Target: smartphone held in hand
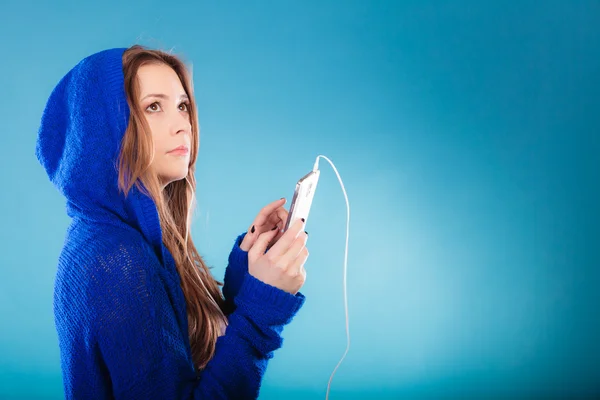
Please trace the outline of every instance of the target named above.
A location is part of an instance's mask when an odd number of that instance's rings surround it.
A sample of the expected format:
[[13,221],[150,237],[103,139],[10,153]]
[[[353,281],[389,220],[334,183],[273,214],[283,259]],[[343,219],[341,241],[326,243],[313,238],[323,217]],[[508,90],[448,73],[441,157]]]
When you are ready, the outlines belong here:
[[284,232],[294,223],[299,219],[304,218],[306,224],[308,220],[309,213],[319,178],[320,170],[316,170],[312,171],[298,180],[290,207],[287,220],[285,225]]

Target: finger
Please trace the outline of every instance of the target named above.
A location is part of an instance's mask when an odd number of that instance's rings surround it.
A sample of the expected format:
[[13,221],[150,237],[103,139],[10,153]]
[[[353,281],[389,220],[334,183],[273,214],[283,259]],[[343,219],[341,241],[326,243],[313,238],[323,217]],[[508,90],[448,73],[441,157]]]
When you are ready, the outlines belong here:
[[278,226],[279,232],[277,236],[275,238],[273,242],[277,242],[281,237],[284,233],[283,230],[287,221],[288,216],[289,212],[282,207],[276,210],[276,212],[277,216],[275,217],[277,226]]
[[281,229],[283,228],[287,219],[287,211],[283,207],[279,207],[279,208],[269,215],[266,223],[257,227],[255,225],[255,231],[258,230],[259,234],[265,231],[272,229],[276,225]]
[[298,236],[294,241],[290,247],[281,257],[278,261],[283,265],[287,265],[292,266],[294,261],[299,255],[303,250],[305,248],[307,236],[304,232],[300,232]]
[[268,244],[275,235],[277,230],[270,230],[259,235],[253,245],[250,249],[248,253],[250,259],[256,259],[260,257],[264,254]]
[[282,198],[267,205],[263,207],[255,219],[253,223],[255,227],[260,226],[264,224],[268,221],[269,216],[279,207],[285,204],[285,198]]
[[[282,224],[280,220],[275,214],[271,214],[267,223],[255,228],[255,231],[251,238],[249,238],[249,243],[253,244],[257,237],[264,232],[270,231],[270,230],[276,228],[279,235]],[[269,245],[276,242],[279,239],[276,237],[275,239],[271,240]]]
[[285,232],[284,231],[285,225],[286,225],[289,212],[282,207],[281,208],[277,210],[280,220],[278,224],[279,231],[276,237],[272,240],[272,244],[276,243],[282,237]]
[[273,239],[271,243],[274,244],[278,242],[280,240],[284,233],[282,230],[282,226],[278,226],[278,233],[274,239]]
[[290,273],[294,273],[294,271],[296,275],[303,275],[304,279],[305,278],[306,274],[306,271],[304,267],[309,255],[308,249],[305,246],[302,250],[294,260],[290,266]]
[[[258,225],[256,221],[260,219],[257,217],[252,225],[249,227],[245,237],[244,238],[244,247],[250,248],[255,243],[256,239],[261,233],[266,232],[274,228],[272,226],[278,225],[281,230],[285,222],[281,223],[279,218],[275,213],[271,213],[268,217],[268,222]],[[277,201],[282,202],[285,203],[285,198],[283,198]],[[281,206],[280,209],[284,209]]]
[[269,251],[275,256],[280,256],[284,254],[289,248],[297,237],[300,231],[302,231],[305,225],[304,221],[300,219],[295,222],[281,237],[272,247]]
[[249,229],[246,235],[245,242],[248,248],[252,246],[259,235],[272,229],[276,226],[281,230],[284,225],[284,222],[281,222],[280,218],[274,212],[268,216],[268,220],[263,224],[259,225],[253,224]]
[[[287,221],[287,220],[289,213],[284,207],[281,207],[276,210],[277,215],[284,225]],[[285,226],[283,225],[280,227],[282,228]]]
[[284,233],[282,230],[282,224],[281,222],[277,225],[277,233],[275,237],[269,242],[267,249],[267,251],[276,243],[278,242]]
[[269,216],[267,224],[264,227],[265,230],[269,230],[270,229],[274,226],[276,225],[280,226],[281,224],[281,220],[279,216],[275,213],[274,213]]

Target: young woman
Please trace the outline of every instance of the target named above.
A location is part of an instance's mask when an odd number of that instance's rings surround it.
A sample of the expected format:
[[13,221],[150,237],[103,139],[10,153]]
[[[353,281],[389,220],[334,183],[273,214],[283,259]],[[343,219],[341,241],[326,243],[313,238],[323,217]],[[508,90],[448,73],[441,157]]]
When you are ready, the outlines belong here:
[[282,345],[282,330],[293,318],[306,300],[299,291],[306,279],[304,265],[308,255],[303,220],[281,233],[287,217],[283,198],[265,206],[258,214],[250,228],[235,239],[223,283],[217,282],[195,247],[190,232],[195,189],[194,167],[198,155],[199,133],[196,107],[188,72],[180,59],[164,52],[137,47],[104,50],[83,59],[64,76],[51,93],[43,113],[36,146],[36,156],[67,201],[67,214],[72,218],[59,259],[55,282],[54,309],[66,399],[257,399],[267,362]]

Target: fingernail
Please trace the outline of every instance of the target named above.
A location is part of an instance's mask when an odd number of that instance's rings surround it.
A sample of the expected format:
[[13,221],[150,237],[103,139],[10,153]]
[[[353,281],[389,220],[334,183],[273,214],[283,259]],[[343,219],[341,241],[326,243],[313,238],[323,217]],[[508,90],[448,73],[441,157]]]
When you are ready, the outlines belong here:
[[255,231],[255,226],[253,225],[251,229],[251,233],[254,233]]

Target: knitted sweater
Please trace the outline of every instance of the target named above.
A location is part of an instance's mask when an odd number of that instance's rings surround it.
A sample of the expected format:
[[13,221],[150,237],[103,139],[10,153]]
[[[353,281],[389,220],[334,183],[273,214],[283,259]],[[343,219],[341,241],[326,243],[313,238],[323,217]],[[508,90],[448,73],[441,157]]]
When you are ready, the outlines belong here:
[[125,95],[122,62],[123,48],[100,51],[82,60],[62,78],[50,95],[43,113],[36,146],[36,155],[52,182],[66,198],[66,212],[71,218],[55,275],[54,313],[66,399],[257,399],[268,361],[282,344],[282,328],[289,324],[306,299],[301,293],[292,295],[258,280],[248,273],[248,255],[238,247],[245,233],[235,239],[226,270],[223,291],[229,313],[227,331],[217,339],[215,354],[201,373],[196,372],[191,355],[185,299],[173,258],[163,243],[157,210],[153,201],[134,186],[127,197],[118,191],[116,163],[120,144],[128,123],[129,111]]

